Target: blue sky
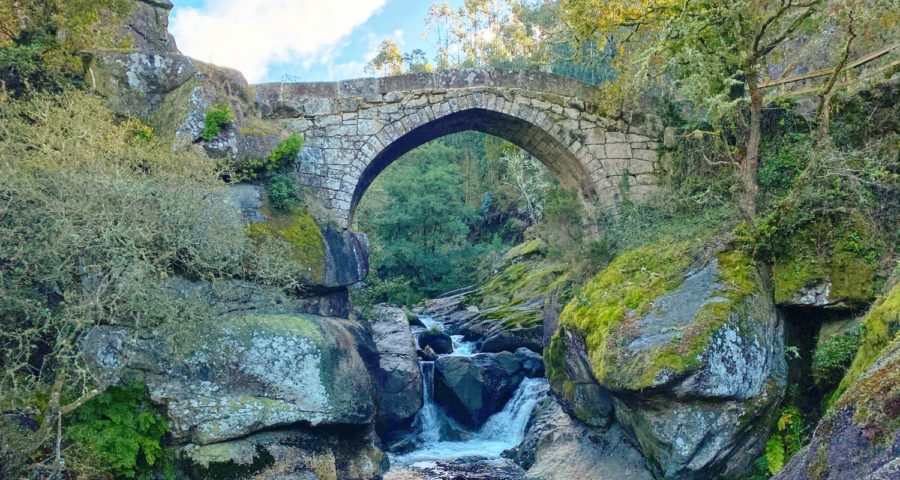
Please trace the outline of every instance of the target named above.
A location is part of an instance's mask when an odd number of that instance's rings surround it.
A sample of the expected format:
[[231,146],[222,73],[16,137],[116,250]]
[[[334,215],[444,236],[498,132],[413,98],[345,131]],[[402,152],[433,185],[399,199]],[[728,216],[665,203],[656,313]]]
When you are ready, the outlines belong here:
[[[172,14],[170,27],[182,52],[200,60],[241,70],[251,83],[286,79],[304,81],[328,81],[367,76],[363,69],[382,39],[394,38],[405,52],[419,47],[430,53],[434,50],[421,36],[426,15],[434,0],[173,0],[175,8]],[[456,8],[464,0],[448,0]]]

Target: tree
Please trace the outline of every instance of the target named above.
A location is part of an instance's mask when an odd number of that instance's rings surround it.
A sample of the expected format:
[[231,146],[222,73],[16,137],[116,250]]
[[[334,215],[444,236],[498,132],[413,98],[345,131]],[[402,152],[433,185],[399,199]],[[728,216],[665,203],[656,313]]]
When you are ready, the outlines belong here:
[[386,76],[398,75],[403,74],[404,58],[396,42],[390,39],[386,39],[380,44],[376,55],[366,66],[366,70],[374,74]]
[[524,205],[532,224],[538,223],[542,216],[544,197],[550,184],[544,176],[545,168],[533,157],[520,150],[504,152],[503,159],[506,163],[507,173],[507,180],[515,186],[519,194],[520,200]]
[[[740,139],[733,159],[738,168],[742,189],[737,200],[743,214],[751,218],[756,215],[758,188],[756,182],[759,160],[763,95],[760,85],[773,52],[812,28],[822,20],[827,0],[702,0],[686,2],[679,0],[604,1],[594,0],[562,0],[564,16],[582,36],[598,39],[601,47],[614,38],[619,54],[616,64],[621,70],[620,82],[630,82],[629,88],[642,87],[648,79],[667,74],[677,79],[679,89],[699,104],[704,104],[709,110],[710,120],[721,131],[726,128]],[[749,109],[749,121],[744,118],[744,108]],[[621,68],[630,64],[636,68]]]

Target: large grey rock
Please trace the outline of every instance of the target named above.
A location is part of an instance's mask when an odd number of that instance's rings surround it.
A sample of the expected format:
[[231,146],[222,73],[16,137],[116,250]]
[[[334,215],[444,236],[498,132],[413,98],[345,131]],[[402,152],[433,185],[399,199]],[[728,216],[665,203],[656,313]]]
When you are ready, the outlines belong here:
[[149,52],[155,52],[178,53],[174,37],[168,31],[168,16],[174,5],[168,0],[136,0],[134,7],[117,37],[120,43],[126,43],[132,49]]
[[566,413],[555,397],[550,396],[539,404],[532,413],[523,442],[517,448],[503,453],[527,470],[527,478],[537,480],[602,479],[607,478],[621,480],[653,480],[652,475],[639,451],[631,445],[621,428],[614,424],[608,430],[589,427]]
[[[592,368],[582,333],[564,324],[546,352],[548,378],[566,406],[580,418],[591,424],[596,417],[583,393],[593,383],[615,397],[614,418],[638,445],[658,475],[668,478],[692,479],[737,476],[744,474],[761,451],[768,436],[772,414],[782,398],[786,381],[782,321],[775,309],[766,283],[750,262],[739,253],[727,253],[728,267],[720,266],[718,256],[708,261],[702,268],[687,272],[681,284],[655,299],[646,313],[613,325],[605,335],[602,352],[593,352],[595,360],[602,357],[604,369]],[[731,269],[727,286],[722,268]]]
[[373,310],[371,317],[372,333],[379,356],[377,385],[378,399],[378,412],[377,421],[380,428],[387,429],[395,429],[409,423],[421,408],[423,403],[422,381],[415,347],[405,312],[400,308],[383,305],[377,305]]
[[302,422],[309,425],[350,424],[364,425],[372,422],[375,410],[373,395],[374,388],[366,366],[358,351],[366,336],[359,325],[352,321],[302,314],[252,314],[222,316],[206,331],[196,333],[197,339],[178,338],[176,344],[150,332],[134,332],[114,327],[97,327],[83,341],[84,351],[102,371],[112,376],[137,379],[147,384],[153,401],[166,407],[174,438],[203,445],[242,437],[258,431]]
[[379,480],[387,465],[387,458],[377,445],[377,437],[369,430],[336,432],[300,427],[295,427],[287,430],[257,433],[244,438],[204,446],[188,445],[179,451],[179,466],[190,478],[198,480],[209,479],[299,480]]
[[[338,228],[333,223],[316,219],[316,225],[321,235],[325,255],[320,259],[321,265],[312,265],[310,269],[317,273],[311,274],[311,278],[304,278],[303,282],[309,291],[316,293],[326,293],[344,289],[365,279],[368,272],[368,239],[364,234]],[[229,186],[229,195],[226,201],[233,208],[239,211],[241,218],[247,223],[263,223],[271,221],[274,214],[268,203],[264,185],[257,183],[252,184],[238,184]]]
[[480,351],[487,352],[493,352],[508,351],[513,352],[520,348],[525,348],[538,351],[542,350],[543,336],[543,329],[542,325],[536,325],[531,327],[495,328],[487,332],[484,342],[481,344]]
[[502,408],[524,378],[521,362],[512,353],[503,352],[496,354],[477,354],[471,357],[453,356],[439,358],[435,363],[435,376],[434,385],[436,402],[445,407],[450,415],[459,422],[470,427],[478,427],[491,415]]
[[835,403],[818,424],[808,445],[795,454],[784,469],[773,480],[894,480],[900,477],[900,390],[900,337],[882,353],[880,357]]

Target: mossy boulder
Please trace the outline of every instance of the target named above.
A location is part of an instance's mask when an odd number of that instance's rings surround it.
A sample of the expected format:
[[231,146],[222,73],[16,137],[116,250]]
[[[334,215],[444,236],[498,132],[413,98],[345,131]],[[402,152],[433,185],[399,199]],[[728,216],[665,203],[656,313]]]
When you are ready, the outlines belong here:
[[707,476],[740,473],[761,449],[768,432],[768,416],[781,399],[786,381],[782,324],[772,302],[769,288],[752,259],[740,249],[712,249],[701,243],[662,242],[622,254],[578,292],[560,315],[560,326],[544,356],[551,385],[576,415],[588,422],[595,422],[599,414],[579,393],[590,389],[592,383],[615,398],[615,417],[634,438],[659,473],[672,478],[710,478]]
[[365,363],[359,352],[372,346],[361,344],[367,337],[356,322],[296,313],[250,313],[236,316],[227,315],[220,318],[212,331],[203,332],[203,341],[187,352],[178,352],[163,338],[150,332],[135,332],[113,327],[96,328],[85,341],[84,347],[88,355],[101,370],[114,371],[125,377],[133,377],[146,383],[153,401],[166,407],[174,438],[203,445],[242,437],[258,431],[302,422],[311,425],[348,424],[370,424],[374,415],[374,388]]
[[299,205],[280,210],[272,207],[261,185],[255,184],[239,184],[231,187],[230,204],[241,212],[241,216],[247,223],[245,230],[247,235],[261,243],[272,238],[284,243],[285,247],[282,253],[305,269],[302,283],[314,292],[321,293],[343,288],[362,281],[368,273],[368,242],[366,236],[336,226],[333,222],[317,219],[311,212],[315,206]]
[[900,477],[900,463],[898,455],[900,451],[900,336],[895,338],[865,369],[862,374],[857,375],[815,429],[809,444],[792,457],[789,463],[774,479],[779,480],[892,480]]
[[837,218],[814,219],[794,227],[793,231],[782,233],[777,236],[772,254],[772,272],[775,302],[782,306],[859,308],[872,302],[878,294],[879,266],[880,261],[887,251],[885,242],[876,227],[859,213],[851,211]]

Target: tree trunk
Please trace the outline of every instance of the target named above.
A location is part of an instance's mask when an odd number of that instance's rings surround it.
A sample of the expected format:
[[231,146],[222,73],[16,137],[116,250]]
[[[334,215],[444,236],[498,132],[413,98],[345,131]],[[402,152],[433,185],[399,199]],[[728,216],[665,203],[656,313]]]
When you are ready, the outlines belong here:
[[756,75],[752,73],[748,78],[747,83],[750,96],[750,115],[749,136],[746,147],[745,157],[740,165],[740,178],[742,186],[742,191],[739,201],[739,207],[745,218],[752,219],[756,216],[758,191],[757,178],[761,137],[762,93],[758,86]]

